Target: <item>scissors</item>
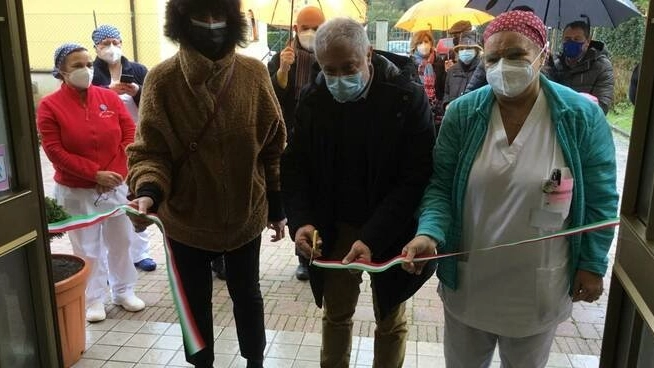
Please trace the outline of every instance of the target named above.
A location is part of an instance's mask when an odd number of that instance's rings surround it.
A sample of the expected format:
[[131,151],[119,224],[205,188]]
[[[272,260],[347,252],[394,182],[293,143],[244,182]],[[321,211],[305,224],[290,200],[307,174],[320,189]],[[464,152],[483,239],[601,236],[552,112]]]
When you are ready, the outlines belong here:
[[311,265],[314,258],[314,253],[318,248],[317,240],[318,238],[318,230],[316,230],[314,229],[312,236],[312,245],[310,257],[309,261],[309,265]]

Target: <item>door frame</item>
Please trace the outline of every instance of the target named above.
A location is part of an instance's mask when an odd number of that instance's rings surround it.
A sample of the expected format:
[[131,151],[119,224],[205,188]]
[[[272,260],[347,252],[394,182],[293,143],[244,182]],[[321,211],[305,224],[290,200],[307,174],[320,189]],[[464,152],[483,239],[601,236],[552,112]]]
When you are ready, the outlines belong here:
[[[643,331],[654,331],[654,288],[652,288],[654,263],[654,157],[650,157],[654,149],[654,57],[654,17],[654,1],[650,1],[645,30],[645,40],[632,127],[621,209],[621,220],[614,266],[612,274],[600,362],[600,367],[620,368],[625,367],[638,367]],[[647,345],[648,350],[654,347]]]
[[39,360],[42,367],[61,367],[59,334],[57,329],[53,282],[51,276],[50,248],[45,236],[47,229],[39,154],[39,147],[35,123],[27,46],[22,4],[21,0],[0,0],[0,58],[1,76],[4,80],[6,111],[12,163],[6,163],[12,167],[12,179],[10,195],[0,198],[0,224],[4,224],[0,237],[0,257],[21,248],[25,251],[27,258],[27,267],[25,271],[29,278],[36,331]]

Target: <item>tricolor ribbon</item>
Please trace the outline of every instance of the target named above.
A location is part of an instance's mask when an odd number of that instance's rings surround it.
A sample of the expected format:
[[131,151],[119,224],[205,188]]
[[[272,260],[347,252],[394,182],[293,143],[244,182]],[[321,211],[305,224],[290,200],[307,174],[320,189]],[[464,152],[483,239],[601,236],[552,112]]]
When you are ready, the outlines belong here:
[[123,205],[106,212],[73,216],[69,219],[54,223],[48,224],[49,233],[59,233],[78,229],[96,224],[114,215],[123,211],[138,216],[144,217],[150,220],[157,225],[163,235],[165,253],[167,265],[168,277],[174,302],[178,312],[181,327],[183,331],[183,338],[186,346],[191,354],[194,354],[205,348],[206,345],[198,329],[190,309],[181,281],[176,264],[174,260],[166,232],[162,222],[157,216],[152,214],[144,215],[137,210],[127,205]]
[[[616,218],[555,232],[544,236],[508,243],[501,244],[482,249],[472,251],[458,252],[439,254],[414,258],[412,262],[417,262],[450,257],[471,253],[490,251],[495,249],[533,243],[545,240],[568,236],[582,233],[594,231],[606,228],[618,226],[620,222],[620,218]],[[334,269],[348,269],[364,271],[373,273],[382,272],[394,266],[405,262],[405,256],[399,255],[385,262],[371,262],[357,261],[347,264],[343,264],[341,260],[330,260],[316,259],[312,261],[312,265],[323,268]]]
[[[157,225],[163,235],[169,282],[180,320],[184,341],[190,353],[194,354],[203,349],[206,345],[200,334],[189,307],[187,298],[182,287],[180,279],[163,223],[157,216],[152,214],[144,215],[128,205],[122,205],[106,212],[73,216],[68,219],[48,225],[49,233],[59,233],[86,227],[96,224],[122,211],[130,214],[147,218]],[[441,254],[423,257],[415,257],[413,261],[418,262],[455,256],[475,252],[488,251],[500,248],[520,245],[602,229],[619,225],[619,217],[574,228],[567,229],[540,237],[514,242],[497,245],[479,250]],[[404,256],[399,255],[387,261],[378,263],[357,261],[347,264],[342,264],[340,260],[329,260],[315,259],[311,264],[319,267],[333,269],[351,269],[372,272],[382,272],[405,261]]]

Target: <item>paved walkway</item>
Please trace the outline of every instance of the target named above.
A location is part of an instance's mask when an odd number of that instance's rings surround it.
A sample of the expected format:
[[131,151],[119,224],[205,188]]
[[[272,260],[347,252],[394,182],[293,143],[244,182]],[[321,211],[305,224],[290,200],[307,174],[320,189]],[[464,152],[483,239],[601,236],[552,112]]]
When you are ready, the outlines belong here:
[[[107,305],[108,321],[87,326],[88,349],[78,367],[84,367],[106,367],[130,367],[137,363],[152,363],[156,366],[171,365],[183,365],[183,354],[178,350],[180,345],[178,320],[168,286],[162,237],[155,226],[148,228],[152,249],[151,253],[158,263],[157,270],[149,273],[140,271],[137,293],[146,303],[146,309],[137,313],[129,313],[116,306]],[[294,272],[297,261],[290,239],[275,243],[268,242],[269,233],[264,230],[261,254],[261,287],[265,305],[265,325],[269,328],[266,367],[306,367],[317,366],[316,361],[319,355],[319,335],[321,324],[321,311],[314,304],[308,283],[295,280]],[[571,318],[559,326],[552,350],[551,367],[597,367],[603,332],[607,298],[606,293],[596,303],[575,303]],[[406,305],[409,328],[406,367],[423,366],[422,361],[433,367],[444,366],[442,355],[443,325],[443,306],[436,292],[437,281],[434,277]],[[236,356],[238,347],[234,339],[234,323],[231,303],[225,282],[215,279],[214,284],[213,311],[217,340],[215,353],[220,353],[218,366],[244,366]],[[354,319],[354,335],[359,337],[353,344],[352,366],[368,368],[371,364],[371,338],[374,334],[374,320],[369,281],[366,275],[362,288],[362,293]],[[618,188],[622,189],[628,142],[620,136],[616,136],[619,177]],[[52,192],[52,167],[43,153],[41,158],[46,196]],[[71,253],[68,238],[53,241],[52,252]],[[607,275],[605,289],[609,289]],[[612,260],[615,247],[610,251]]]

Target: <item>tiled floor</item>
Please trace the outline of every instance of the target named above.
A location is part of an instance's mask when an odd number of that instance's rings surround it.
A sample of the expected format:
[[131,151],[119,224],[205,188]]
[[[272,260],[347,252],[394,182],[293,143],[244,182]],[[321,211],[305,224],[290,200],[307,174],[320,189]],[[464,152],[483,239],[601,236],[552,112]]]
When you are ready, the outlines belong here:
[[[185,362],[179,323],[151,322],[107,319],[103,322],[87,325],[87,351],[74,368],[186,367],[192,367]],[[319,367],[319,361],[321,337],[319,333],[266,330],[267,344],[265,352],[265,368],[308,368]],[[214,333],[217,337],[214,344],[215,356],[214,367],[245,368],[245,360],[239,356],[238,344],[234,327],[214,327]],[[404,367],[409,368],[420,367],[445,368],[443,354],[443,345],[439,343],[408,341]],[[595,368],[599,366],[598,356],[556,353],[552,353],[547,368]],[[353,337],[351,367],[362,368],[371,366],[373,355],[373,339],[369,337]],[[499,367],[499,361],[496,354],[491,367]]]

